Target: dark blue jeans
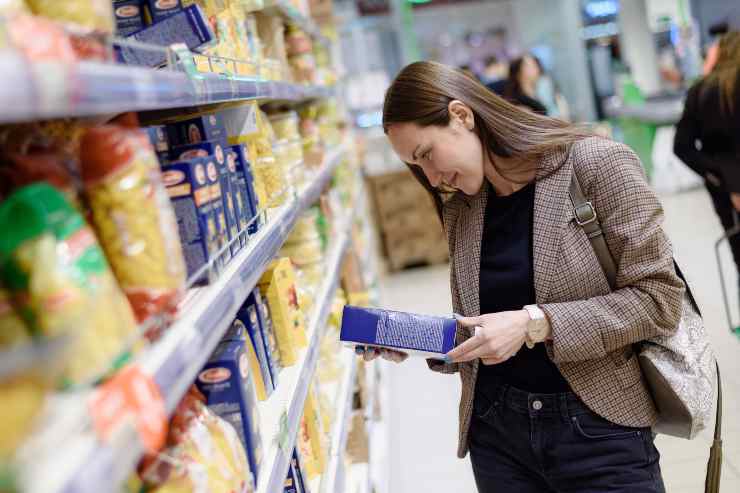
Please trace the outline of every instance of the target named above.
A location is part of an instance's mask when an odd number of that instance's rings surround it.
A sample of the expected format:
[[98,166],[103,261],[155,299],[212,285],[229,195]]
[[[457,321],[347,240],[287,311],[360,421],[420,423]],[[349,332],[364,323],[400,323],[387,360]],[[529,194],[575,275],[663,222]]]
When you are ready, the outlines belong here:
[[594,413],[573,393],[551,394],[532,394],[504,385],[486,381],[484,386],[479,384],[476,393],[470,432],[470,453],[476,483],[480,493],[538,493],[542,492],[563,493],[665,493],[659,463],[659,454],[654,444],[650,428],[629,428],[612,423]]

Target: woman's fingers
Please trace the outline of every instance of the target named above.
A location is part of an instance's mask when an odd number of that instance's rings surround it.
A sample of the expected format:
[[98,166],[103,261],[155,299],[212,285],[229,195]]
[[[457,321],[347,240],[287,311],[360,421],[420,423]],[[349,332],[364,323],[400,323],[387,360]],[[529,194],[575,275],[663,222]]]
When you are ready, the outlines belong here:
[[465,327],[473,327],[482,323],[481,317],[464,317],[460,315],[456,314],[454,316],[457,322],[461,325]]
[[479,335],[477,330],[475,335],[456,347],[446,355],[446,362],[451,363],[455,363],[463,361],[470,361],[461,359],[470,353],[476,350],[485,343],[484,338]]
[[382,349],[381,352],[382,356],[387,360],[397,363],[401,363],[408,358],[408,354],[402,352],[386,349]]

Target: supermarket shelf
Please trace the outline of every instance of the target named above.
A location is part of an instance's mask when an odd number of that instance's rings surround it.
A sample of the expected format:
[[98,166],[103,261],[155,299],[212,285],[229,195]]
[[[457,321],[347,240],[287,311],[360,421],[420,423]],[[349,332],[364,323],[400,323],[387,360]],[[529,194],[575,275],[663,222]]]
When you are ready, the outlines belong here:
[[266,5],[265,10],[274,12],[280,15],[287,21],[299,27],[316,41],[327,46],[330,42],[326,37],[322,35],[317,25],[310,19],[305,17],[293,6],[286,0],[265,0]]
[[351,220],[351,215],[343,226],[343,230],[330,253],[326,268],[327,275],[316,297],[315,309],[309,321],[308,330],[309,343],[296,365],[281,371],[279,387],[268,400],[260,405],[261,427],[263,438],[264,458],[258,478],[258,493],[269,493],[282,492],[289,467],[310,383],[313,377],[317,364],[320,341],[325,332],[326,325],[340,277],[342,259],[349,244]]
[[[189,296],[185,307],[180,310],[178,321],[171,326],[163,338],[137,358],[136,363],[146,374],[151,376],[162,393],[168,415],[172,413],[230,325],[241,304],[257,283],[263,271],[284,243],[304,205],[315,202],[331,178],[345,151],[342,146],[328,153],[322,169],[307,187],[271,215],[270,219],[231,262],[215,283],[195,290]],[[61,419],[55,412],[50,412],[45,425],[25,454],[30,459],[22,461],[24,492],[29,493],[98,493],[116,490],[133,470],[144,451],[132,423],[120,426],[106,445],[97,439],[85,405],[78,406]],[[65,461],[59,461],[59,450],[49,450],[48,443],[63,443],[65,447]],[[47,441],[42,437],[55,433],[58,429],[73,430],[63,438]],[[87,391],[69,399],[77,404],[87,402],[93,392]],[[329,282],[334,287],[338,281],[338,266]],[[342,248],[348,244],[348,235],[344,234]],[[328,307],[318,315],[326,319]],[[75,427],[64,426],[65,422],[74,421]],[[43,454],[45,461],[34,458]],[[311,356],[315,362],[317,350]]]
[[17,54],[3,53],[0,57],[0,72],[5,75],[4,88],[0,93],[0,124],[63,117],[77,117],[188,107],[232,101],[261,99],[270,100],[298,101],[327,97],[333,92],[329,87],[296,85],[284,82],[231,78],[216,74],[202,74],[192,77],[182,72],[170,70],[156,70],[131,66],[88,62],[65,64],[56,62],[30,63]]
[[343,376],[335,402],[335,407],[338,411],[331,436],[332,440],[328,465],[321,482],[320,493],[336,493],[343,463],[343,453],[345,449],[349,428],[354,391],[354,385],[357,372],[357,357],[351,349],[344,349],[343,355],[345,372]]

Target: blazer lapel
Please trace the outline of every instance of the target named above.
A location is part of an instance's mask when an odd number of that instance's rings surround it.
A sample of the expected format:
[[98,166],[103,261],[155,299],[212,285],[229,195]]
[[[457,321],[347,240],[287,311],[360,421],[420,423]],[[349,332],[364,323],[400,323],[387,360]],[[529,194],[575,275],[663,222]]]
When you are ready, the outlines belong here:
[[567,151],[562,151],[550,155],[544,158],[539,169],[535,192],[533,231],[533,249],[534,279],[536,298],[538,304],[546,303],[549,297],[554,270],[558,268],[560,253],[559,249],[562,229],[566,225],[567,209],[571,205],[568,193],[572,169],[572,164],[567,161]]
[[460,214],[456,227],[456,252],[465,252],[465,255],[455,255],[454,262],[454,267],[462,305],[465,311],[464,316],[480,316],[479,282],[481,247],[488,191],[488,187],[484,185],[479,193],[466,204],[461,205],[461,207],[470,207],[467,213]]

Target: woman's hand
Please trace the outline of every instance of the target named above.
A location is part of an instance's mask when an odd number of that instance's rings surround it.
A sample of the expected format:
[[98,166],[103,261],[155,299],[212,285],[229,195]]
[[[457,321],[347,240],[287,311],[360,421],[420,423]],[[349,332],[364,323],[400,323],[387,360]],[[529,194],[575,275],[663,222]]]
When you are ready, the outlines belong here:
[[356,346],[355,351],[357,355],[361,355],[366,362],[368,362],[373,360],[380,356],[389,361],[400,363],[404,361],[408,358],[408,354],[384,348],[380,348],[360,346]]
[[475,335],[451,351],[447,355],[447,362],[452,363],[468,362],[480,358],[485,365],[492,365],[501,363],[507,360],[517,353],[525,343],[527,332],[527,324],[530,319],[527,310],[519,310],[487,314],[476,317],[457,317],[457,322],[466,327],[475,327]]

